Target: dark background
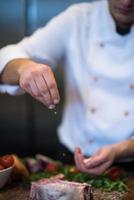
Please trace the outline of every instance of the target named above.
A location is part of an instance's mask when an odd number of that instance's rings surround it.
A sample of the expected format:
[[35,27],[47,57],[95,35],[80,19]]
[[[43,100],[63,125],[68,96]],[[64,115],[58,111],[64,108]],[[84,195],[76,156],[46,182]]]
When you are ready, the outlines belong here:
[[[27,94],[20,96],[10,96],[6,94],[0,94],[0,154],[12,153],[16,153],[21,156],[32,155],[38,152],[54,157],[55,155],[58,143],[56,132],[57,127],[61,121],[63,104],[64,100],[64,92],[62,74],[60,67],[55,71],[55,75],[57,79],[59,88],[62,98],[60,105],[56,108],[58,113],[55,116],[54,111],[50,111],[42,105],[33,99]],[[81,0],[0,0],[0,48],[8,44],[15,43],[17,42],[26,35],[30,35],[34,30],[41,26],[43,26],[54,16],[60,12],[73,3],[82,2]]]

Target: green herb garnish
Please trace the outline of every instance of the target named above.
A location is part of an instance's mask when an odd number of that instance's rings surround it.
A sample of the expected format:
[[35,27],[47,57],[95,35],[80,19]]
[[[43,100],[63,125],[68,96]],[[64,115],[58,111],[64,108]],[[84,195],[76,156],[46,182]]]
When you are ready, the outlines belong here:
[[34,174],[31,174],[30,179],[30,181],[36,181],[42,178],[48,178],[52,176],[56,175],[60,173],[63,173],[65,175],[65,179],[70,181],[74,181],[84,183],[84,182],[90,184],[94,187],[97,188],[101,188],[105,191],[109,192],[114,191],[120,191],[118,192],[128,191],[128,188],[123,179],[118,179],[113,181],[109,179],[106,175],[107,174],[103,174],[99,176],[92,176],[88,174],[80,172],[74,173],[70,172],[71,167],[69,166],[65,166],[61,165],[60,169],[58,171],[54,172],[50,172],[46,171]]

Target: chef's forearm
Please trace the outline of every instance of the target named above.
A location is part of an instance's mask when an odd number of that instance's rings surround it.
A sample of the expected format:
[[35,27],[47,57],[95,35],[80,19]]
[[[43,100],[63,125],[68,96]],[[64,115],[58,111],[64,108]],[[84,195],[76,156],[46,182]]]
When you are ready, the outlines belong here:
[[0,77],[1,83],[11,84],[15,85],[13,84],[19,84],[20,75],[23,70],[28,67],[34,64],[35,64],[35,62],[29,59],[15,59],[11,61],[10,61],[5,67]]
[[116,155],[116,159],[118,160],[128,158],[134,158],[134,139],[131,139],[124,141],[120,143],[113,145],[115,148],[117,153]]

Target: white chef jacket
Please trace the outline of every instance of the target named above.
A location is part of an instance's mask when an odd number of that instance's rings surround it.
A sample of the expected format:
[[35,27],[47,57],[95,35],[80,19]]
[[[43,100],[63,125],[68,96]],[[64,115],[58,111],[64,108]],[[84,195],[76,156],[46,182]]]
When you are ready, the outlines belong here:
[[[30,37],[25,38],[17,44],[8,46],[2,49],[0,53],[0,69],[2,70],[6,63],[15,58],[31,58],[42,63],[46,63],[53,67],[56,66],[60,59],[64,60],[63,66],[66,74],[65,87],[65,105],[62,122],[58,129],[59,140],[72,151],[78,146],[81,147],[85,155],[92,155],[98,149],[105,145],[109,145],[115,143],[134,137],[134,27],[132,27],[131,32],[124,37],[115,32],[115,24],[109,12],[107,0],[91,3],[81,3],[72,6],[48,23],[47,26],[39,29]],[[13,94],[14,92],[6,88],[6,91]],[[17,92],[15,87],[15,93]]]

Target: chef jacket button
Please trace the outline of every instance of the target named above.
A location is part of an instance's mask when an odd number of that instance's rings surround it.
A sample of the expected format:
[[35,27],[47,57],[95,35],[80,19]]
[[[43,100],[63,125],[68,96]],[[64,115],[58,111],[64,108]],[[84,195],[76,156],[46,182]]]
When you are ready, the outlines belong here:
[[103,44],[105,43],[100,42],[99,45],[102,49],[105,45]]
[[96,110],[94,107],[90,109],[90,111],[93,115],[96,111]]
[[88,142],[90,144],[94,143],[94,140],[93,139],[89,139]]
[[125,111],[124,114],[125,117],[128,117],[130,113],[127,111]]
[[134,84],[131,84],[129,85],[130,89],[134,90]]
[[97,76],[94,76],[93,79],[96,83],[99,79]]

